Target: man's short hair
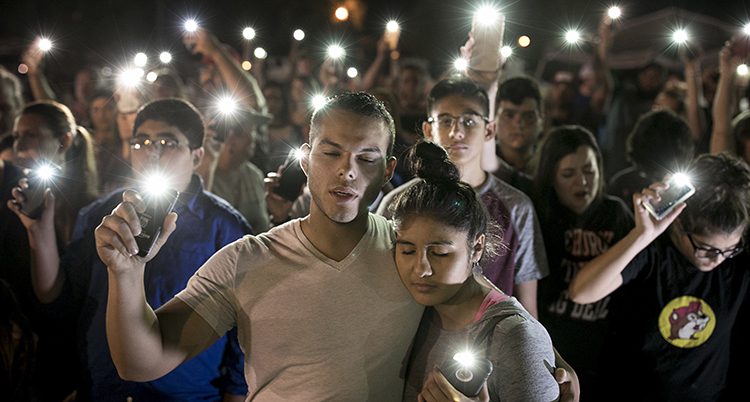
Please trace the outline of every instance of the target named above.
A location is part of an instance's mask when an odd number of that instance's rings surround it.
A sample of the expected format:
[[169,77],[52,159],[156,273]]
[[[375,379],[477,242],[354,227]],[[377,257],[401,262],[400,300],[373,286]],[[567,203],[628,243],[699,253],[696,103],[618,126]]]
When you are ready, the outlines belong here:
[[151,120],[163,122],[180,130],[188,140],[190,149],[195,149],[200,148],[203,144],[205,132],[204,131],[204,121],[199,111],[191,104],[184,100],[176,98],[169,98],[149,102],[144,105],[138,110],[135,121],[133,131],[134,136],[138,129],[146,120]]
[[500,83],[498,89],[496,97],[496,107],[499,107],[501,101],[509,101],[514,104],[519,105],[523,103],[526,98],[530,98],[536,101],[537,105],[537,112],[542,113],[542,95],[537,81],[530,77],[526,76],[519,76],[506,79]]
[[729,234],[741,229],[745,230],[750,222],[750,167],[742,160],[726,153],[716,155],[704,154],[695,159],[689,170],[692,182],[696,188],[696,192],[687,202],[687,206],[679,217],[684,231],[701,235]]
[[662,175],[667,172],[674,172],[685,168],[690,162],[694,155],[694,144],[688,123],[681,117],[669,110],[659,110],[646,113],[639,118],[633,130],[628,137],[626,146],[628,158],[640,169],[650,175]]
[[331,111],[338,110],[347,111],[358,115],[375,119],[380,121],[388,128],[389,139],[387,151],[387,156],[392,156],[395,137],[395,125],[392,117],[383,103],[371,94],[364,92],[343,92],[328,98],[325,105],[314,112],[311,119],[310,142],[316,137],[321,123],[321,119],[327,116]]
[[489,117],[489,101],[487,92],[470,79],[460,75],[456,75],[448,78],[443,79],[433,86],[427,98],[427,114],[430,115],[435,104],[442,99],[451,96],[459,96],[474,101],[478,102],[481,107],[481,111],[485,117]]

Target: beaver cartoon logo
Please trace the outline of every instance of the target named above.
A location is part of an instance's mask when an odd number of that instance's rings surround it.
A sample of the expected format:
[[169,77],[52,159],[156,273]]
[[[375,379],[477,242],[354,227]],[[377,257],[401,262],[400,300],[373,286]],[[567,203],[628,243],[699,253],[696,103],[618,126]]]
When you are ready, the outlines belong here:
[[683,348],[690,348],[698,346],[706,341],[711,335],[716,325],[714,312],[703,300],[690,296],[683,296],[674,299],[664,307],[660,315],[659,324],[660,331],[665,340],[675,346]]
[[710,319],[703,312],[701,308],[702,304],[699,302],[692,302],[688,305],[674,309],[669,318],[671,326],[671,331],[669,339],[697,339],[695,334],[705,329]]

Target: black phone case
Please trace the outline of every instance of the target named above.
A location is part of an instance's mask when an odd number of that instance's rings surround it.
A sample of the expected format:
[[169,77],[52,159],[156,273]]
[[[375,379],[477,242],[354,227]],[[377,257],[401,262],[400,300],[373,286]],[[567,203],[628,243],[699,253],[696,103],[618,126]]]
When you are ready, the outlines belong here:
[[293,203],[301,194],[305,183],[307,179],[300,166],[299,162],[296,158],[290,157],[286,161],[282,170],[278,185],[272,191],[276,194]]
[[451,357],[441,365],[439,369],[453,387],[463,394],[468,397],[475,397],[480,393],[483,383],[487,380],[493,369],[492,363],[487,358],[477,358],[475,364],[467,368]]
[[25,200],[21,205],[20,211],[26,215],[33,219],[38,219],[42,214],[44,207],[44,194],[48,186],[45,185],[40,178],[33,174],[27,177],[28,188],[24,189],[23,192]]
[[141,225],[141,233],[135,238],[138,248],[138,255],[142,257],[146,256],[159,236],[161,231],[163,222],[167,214],[173,210],[179,196],[179,192],[172,190],[168,190],[168,193],[162,196],[147,196],[145,200],[147,206],[145,212],[137,214]]

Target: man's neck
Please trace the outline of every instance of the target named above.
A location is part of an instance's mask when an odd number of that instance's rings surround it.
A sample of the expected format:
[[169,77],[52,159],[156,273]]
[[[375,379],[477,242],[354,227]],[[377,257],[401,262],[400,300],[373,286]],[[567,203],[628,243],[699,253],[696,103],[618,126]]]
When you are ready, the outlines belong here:
[[499,152],[499,157],[512,166],[520,171],[525,171],[528,162],[530,158],[532,153],[531,148],[519,150],[511,149],[500,147]]
[[487,177],[487,173],[484,170],[483,171],[477,160],[477,163],[469,163],[458,167],[460,174],[460,179],[464,182],[475,188],[481,186],[485,181]]
[[340,261],[346,258],[353,250],[367,231],[369,222],[369,214],[366,212],[362,214],[349,223],[338,223],[331,220],[316,207],[314,201],[311,205],[311,210],[309,215],[301,221],[301,226],[303,233],[313,245],[318,250],[327,257],[336,261]]

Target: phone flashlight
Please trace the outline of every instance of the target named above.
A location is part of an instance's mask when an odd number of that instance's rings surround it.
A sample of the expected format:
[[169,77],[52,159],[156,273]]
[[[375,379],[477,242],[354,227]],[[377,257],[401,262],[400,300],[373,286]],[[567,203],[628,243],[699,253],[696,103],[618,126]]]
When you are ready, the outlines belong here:
[[400,27],[397,21],[393,20],[389,20],[386,25],[384,34],[384,38],[390,50],[395,50],[397,47],[400,35]]
[[345,56],[345,49],[341,46],[337,44],[332,44],[327,47],[327,53],[328,57],[334,60],[336,60],[340,59]]
[[193,33],[197,31],[199,27],[199,26],[196,20],[192,18],[191,18],[184,20],[184,30],[189,33]]
[[695,193],[696,189],[692,184],[689,175],[682,173],[676,173],[667,181],[668,188],[659,194],[661,201],[655,202],[650,200],[643,204],[647,211],[658,220],[662,219],[672,211],[676,206],[685,201]]
[[293,31],[293,38],[297,41],[302,41],[305,37],[305,32],[301,29],[297,29]]
[[580,32],[574,29],[571,29],[565,32],[565,39],[567,43],[571,44],[575,44],[578,43],[581,38],[581,36]]
[[749,36],[750,36],[750,23],[747,23],[743,28],[743,33]]
[[315,111],[316,111],[322,108],[326,105],[327,101],[327,98],[323,95],[321,94],[317,94],[311,97],[311,104],[314,110]]
[[51,40],[47,38],[43,37],[40,37],[38,41],[38,47],[40,51],[45,52],[50,51],[53,45]]
[[689,36],[687,31],[683,28],[680,28],[675,30],[672,34],[672,38],[673,42],[679,45],[685,43],[689,40]]
[[256,31],[251,27],[245,27],[242,31],[242,35],[244,39],[248,40],[252,40],[256,35]]
[[607,14],[610,19],[614,20],[618,19],[622,16],[622,12],[619,6],[613,6],[608,9]]
[[20,211],[26,215],[33,219],[38,219],[41,215],[44,209],[44,194],[49,187],[53,184],[55,177],[60,173],[60,168],[52,163],[47,161],[38,162],[37,168],[26,170],[27,188],[23,190],[25,200],[21,205]]
[[459,57],[454,60],[453,65],[454,69],[461,72],[465,72],[469,65],[469,61],[462,57]]
[[220,97],[217,102],[216,107],[220,114],[226,116],[232,115],[238,111],[238,105],[237,101],[232,97],[227,95],[223,95],[225,96]]
[[171,188],[169,180],[164,175],[157,173],[149,173],[140,184],[140,188],[147,208],[142,212],[137,214],[141,228],[140,234],[135,237],[138,248],[138,255],[144,257],[148,254],[161,232],[164,220],[169,212],[173,210],[179,196],[179,192]]
[[467,65],[476,70],[483,71],[495,71],[499,68],[501,60],[499,50],[501,46],[505,27],[505,16],[495,8],[489,5],[486,5],[479,8],[474,14],[472,24],[472,33],[474,40],[474,45]]
[[451,358],[446,360],[439,368],[440,371],[446,378],[454,388],[466,396],[471,397],[476,397],[481,390],[483,384],[487,380],[493,369],[492,363],[486,358],[476,356],[472,351],[465,351],[457,353]]

